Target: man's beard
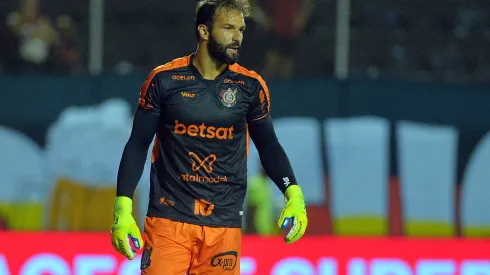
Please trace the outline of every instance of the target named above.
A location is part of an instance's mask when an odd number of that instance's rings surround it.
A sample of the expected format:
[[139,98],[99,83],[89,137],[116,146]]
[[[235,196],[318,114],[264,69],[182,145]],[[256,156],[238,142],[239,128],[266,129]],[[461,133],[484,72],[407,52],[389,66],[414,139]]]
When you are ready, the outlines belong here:
[[[226,64],[231,65],[239,61],[239,58],[240,46],[238,42],[229,44],[230,45],[224,45],[219,43],[213,38],[212,33],[208,42],[208,46],[207,48],[210,55],[210,56],[219,61]],[[227,48],[228,49],[232,47],[239,47],[237,48],[237,52],[236,54],[232,54],[227,52]]]

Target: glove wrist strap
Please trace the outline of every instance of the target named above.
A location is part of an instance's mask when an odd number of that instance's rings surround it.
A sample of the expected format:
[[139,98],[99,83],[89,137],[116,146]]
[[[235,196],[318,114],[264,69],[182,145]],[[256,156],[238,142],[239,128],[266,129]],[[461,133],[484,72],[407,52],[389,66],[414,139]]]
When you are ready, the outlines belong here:
[[115,211],[120,210],[132,212],[132,199],[122,196],[118,196],[120,197],[116,197],[114,203],[114,209]]
[[304,197],[300,186],[298,185],[291,185],[286,189],[285,193],[285,197],[286,201],[288,201],[296,199],[304,200]]

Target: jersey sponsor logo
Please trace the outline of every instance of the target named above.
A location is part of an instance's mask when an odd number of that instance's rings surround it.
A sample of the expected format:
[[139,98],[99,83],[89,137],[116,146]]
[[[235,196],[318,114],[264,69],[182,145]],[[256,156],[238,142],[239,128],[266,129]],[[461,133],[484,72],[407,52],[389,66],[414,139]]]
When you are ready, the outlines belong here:
[[211,173],[213,170],[212,166],[213,164],[216,160],[216,155],[212,154],[201,160],[197,154],[193,152],[189,152],[189,156],[192,161],[192,169],[193,171],[197,171],[203,168],[206,172]]
[[192,137],[196,137],[198,136],[204,138],[225,140],[230,139],[234,139],[233,133],[234,129],[234,126],[226,127],[218,127],[205,125],[204,123],[198,126],[193,124],[189,125],[184,125],[186,124],[181,123],[177,120],[175,120],[175,124],[174,133],[181,135],[188,135]]
[[240,80],[224,79],[224,83],[227,84],[238,84],[245,85],[245,82]]
[[221,90],[219,94],[220,95],[222,104],[227,107],[231,107],[235,106],[237,99],[237,89],[231,90],[233,89],[229,88],[225,90]]
[[[196,172],[202,169],[209,174],[213,172],[213,165],[216,160],[216,155],[212,154],[202,159],[194,152],[189,152],[189,156],[192,163],[192,171]],[[211,183],[224,183],[228,181],[226,176],[203,176],[198,174],[192,175],[187,173],[181,175],[181,180],[190,182]]]
[[203,176],[196,174],[197,175],[186,174],[182,174],[180,178],[184,181],[190,182],[209,183],[225,183],[228,181],[226,176],[217,176],[213,177]]
[[195,76],[189,75],[191,76],[187,75],[172,75],[172,80],[182,81],[186,81],[195,80]]
[[216,255],[212,258],[211,259],[210,264],[211,266],[216,268],[220,268],[224,271],[232,271],[236,266],[237,265],[238,253],[237,251],[228,251]]
[[195,93],[181,92],[182,97],[191,98],[195,97]]

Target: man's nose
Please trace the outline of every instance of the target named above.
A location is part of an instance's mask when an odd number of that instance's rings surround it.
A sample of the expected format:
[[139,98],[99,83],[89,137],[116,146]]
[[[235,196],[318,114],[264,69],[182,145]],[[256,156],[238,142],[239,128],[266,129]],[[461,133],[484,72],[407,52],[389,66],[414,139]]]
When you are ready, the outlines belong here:
[[241,42],[243,38],[243,33],[240,31],[238,30],[234,32],[233,39],[233,43],[236,43],[241,44]]

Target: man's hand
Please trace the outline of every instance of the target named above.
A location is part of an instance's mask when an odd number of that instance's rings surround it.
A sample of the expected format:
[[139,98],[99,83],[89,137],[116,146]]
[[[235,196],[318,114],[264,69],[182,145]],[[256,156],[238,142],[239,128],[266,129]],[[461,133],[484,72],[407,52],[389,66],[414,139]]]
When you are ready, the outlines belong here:
[[292,244],[302,237],[306,230],[308,223],[306,208],[302,191],[299,185],[290,185],[286,190],[285,194],[287,202],[285,207],[282,212],[278,222],[278,226],[283,229],[287,228],[287,227],[292,220],[292,226],[285,238],[285,242],[288,244]]
[[136,255],[136,251],[132,250],[129,239],[131,238],[135,248],[139,249],[142,247],[143,243],[140,231],[132,215],[132,200],[127,197],[116,197],[114,204],[114,208],[113,212],[114,216],[114,221],[111,232],[112,244],[116,251],[123,255],[130,260],[134,259]]

